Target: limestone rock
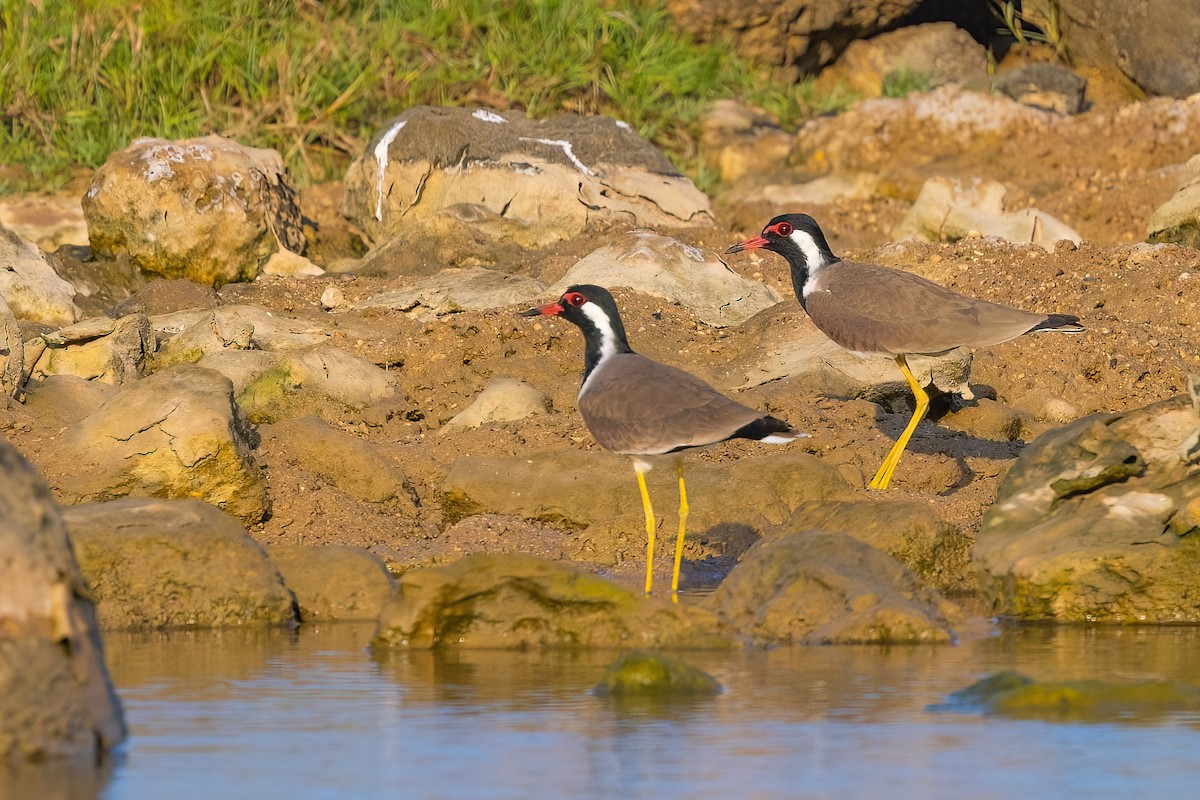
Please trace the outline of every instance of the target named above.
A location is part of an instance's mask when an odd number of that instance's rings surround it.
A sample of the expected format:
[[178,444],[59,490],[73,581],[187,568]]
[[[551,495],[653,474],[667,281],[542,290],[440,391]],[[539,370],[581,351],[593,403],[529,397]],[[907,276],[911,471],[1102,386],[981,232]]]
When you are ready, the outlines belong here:
[[702,648],[727,648],[733,644],[719,633],[715,618],[702,610],[644,598],[604,580],[564,565],[521,554],[473,555],[443,567],[409,570],[400,579],[400,593],[386,604],[380,616],[373,642],[376,648],[403,646],[421,648],[443,647],[508,649],[581,647]]
[[922,582],[942,592],[961,592],[973,590],[969,560],[970,540],[960,529],[940,518],[927,504],[917,501],[883,500],[823,500],[801,503],[782,525],[764,535],[764,540],[789,536],[796,531],[815,530],[846,534],[887,554],[908,568]]
[[116,320],[105,317],[92,318],[30,341],[26,347],[27,365],[30,377],[40,380],[51,376],[66,375],[118,385],[137,380],[155,349],[155,338],[147,317],[141,314],[132,314]]
[[600,248],[579,261],[547,293],[557,297],[573,284],[593,284],[606,287],[623,286],[681,304],[704,323],[719,327],[738,325],[760,311],[781,301],[775,290],[760,282],[742,278],[727,267],[716,254],[687,245],[673,238],[637,229],[628,233],[612,244]]
[[1032,63],[1015,69],[1000,72],[996,77],[994,89],[1024,104],[1060,114],[1076,114],[1085,110],[1086,79],[1063,65],[1044,63]]
[[707,198],[672,166],[667,158],[624,123],[605,118],[563,115],[547,120],[531,120],[515,110],[498,113],[482,109],[415,107],[388,121],[347,171],[342,212],[377,242],[383,242],[417,222],[437,216],[442,210],[465,204],[479,205],[513,223],[502,231],[524,246],[541,246],[577,235],[592,221],[613,221],[636,225],[674,226],[712,223]]
[[[579,547],[588,560],[608,564],[645,557],[644,517],[635,477],[628,458],[602,451],[586,452],[572,449],[529,451],[518,456],[473,455],[455,460],[448,468],[441,499],[445,521],[452,523],[479,512],[521,516],[579,532]],[[711,464],[693,459],[684,461],[690,510],[685,553],[688,559],[717,555],[737,557],[762,532],[783,522],[803,502],[848,498],[853,492],[833,467],[814,456],[800,452],[775,452],[740,459],[731,464]],[[669,466],[649,472],[647,482],[657,517],[672,531],[677,518],[678,495],[675,472]],[[660,563],[668,563],[674,546],[673,536],[661,536]]]
[[0,393],[16,398],[22,397],[26,376],[24,358],[24,347],[17,322],[3,297],[0,295]]
[[487,423],[513,421],[547,412],[547,400],[537,389],[519,380],[501,377],[492,379],[469,406],[449,421],[442,429],[443,433],[458,429],[481,427]]
[[754,546],[718,587],[712,599],[719,618],[731,628],[757,642],[822,644],[839,643],[886,643],[949,642],[955,638],[951,623],[960,613],[934,590],[922,586],[904,566],[879,550],[846,535],[816,531],[805,531]]
[[251,447],[256,435],[235,405],[229,381],[218,373],[191,365],[179,365],[121,388],[92,414],[64,432],[59,458],[71,461],[58,480],[58,490],[72,502],[109,500],[129,495],[203,499],[248,523],[260,521],[269,507],[265,479],[255,462]]
[[126,733],[120,704],[108,676],[93,604],[74,557],[59,510],[43,480],[5,440],[0,437],[0,631],[0,771],[6,763],[65,758],[91,763],[123,740]]
[[222,302],[220,295],[210,286],[204,286],[182,279],[173,279],[153,278],[138,287],[134,293],[117,305],[115,312],[118,317],[140,312],[152,318],[177,312],[192,312],[197,314],[206,309],[216,309]]
[[238,403],[252,422],[271,422],[302,415],[328,405],[343,409],[361,409],[394,395],[395,388],[388,373],[367,360],[330,345],[320,345],[304,350],[286,353],[268,369],[250,382],[238,396]]
[[237,304],[211,309],[199,309],[195,308],[152,316],[151,323],[160,341],[164,343],[193,326],[213,319],[222,336],[240,344],[248,330],[251,346],[267,350],[295,350],[308,348],[329,341],[331,336],[329,326],[256,305]]
[[722,99],[714,102],[706,109],[701,118],[701,147],[708,167],[718,172],[722,182],[730,183],[746,176],[752,176],[777,163],[785,163],[790,150],[792,137],[780,127],[777,121],[734,100]]
[[938,424],[944,428],[961,431],[978,438],[994,441],[1018,441],[1032,438],[1030,434],[1037,424],[1032,414],[987,398],[980,398],[970,405],[966,405],[939,419]]
[[1180,397],[1121,414],[1094,415],[1045,433],[1027,447],[1004,478],[995,505],[986,513],[973,553],[979,590],[996,613],[1026,619],[1083,622],[1168,623],[1200,621],[1200,542],[1187,523],[1172,525],[1174,518],[1187,519],[1191,500],[1200,494],[1200,415],[1190,399]]
[[[600,451],[592,452],[564,449],[528,451],[516,456],[472,454],[451,462],[443,488],[443,505],[452,521],[480,511],[514,515],[577,528],[633,511],[641,521],[642,509],[634,473],[627,457]],[[690,507],[689,525],[697,532],[705,526],[738,517],[781,524],[801,502],[848,497],[852,491],[833,468],[811,454],[798,452],[768,454],[742,458],[731,464],[712,464],[696,461],[684,461]],[[653,470],[647,478],[652,495],[657,496],[658,473],[669,474],[671,488],[676,488],[674,469]],[[677,498],[673,492],[660,497],[659,514],[673,515]],[[732,497],[739,498],[733,507],[721,502]]]
[[354,308],[394,308],[423,320],[467,310],[487,309],[528,303],[545,291],[544,284],[532,278],[507,274],[499,271],[476,267],[472,268],[443,270],[434,275],[418,279],[410,285],[387,291],[358,302]]
[[288,588],[295,595],[301,623],[338,620],[373,620],[378,618],[384,602],[394,595],[396,586],[384,563],[376,556],[360,548],[333,545],[327,546],[279,545],[268,548],[269,556],[280,572]]
[[229,350],[246,351],[253,347],[254,329],[251,323],[224,316],[224,325],[214,310],[170,338],[165,340],[153,360],[153,370],[159,370],[176,363],[196,363],[208,355]]
[[251,383],[277,363],[280,358],[279,353],[261,350],[223,349],[202,356],[195,364],[201,367],[219,372],[232,382],[235,397],[240,396]]
[[96,602],[100,624],[107,629],[133,629],[179,627],[222,627],[295,623],[294,598],[262,548],[233,517],[200,501],[128,498],[105,503],[85,503],[64,509],[64,518],[85,578]]
[[138,310],[114,311],[115,307],[126,301],[146,284],[146,279],[137,267],[128,258],[108,259],[93,258],[91,248],[75,245],[64,245],[46,256],[57,274],[71,285],[75,292],[74,300],[81,312],[80,317],[111,316],[125,316]]
[[1080,234],[1050,215],[1035,209],[1027,209],[1011,212],[1005,211],[1003,201],[1007,189],[997,181],[976,181],[970,184],[951,178],[929,178],[902,221],[893,230],[890,237],[894,240],[913,238],[923,241],[954,241],[964,238],[971,232],[991,236],[998,236],[1009,241],[1035,243],[1052,252],[1057,241],[1066,239],[1078,244],[1081,240]]
[[[820,331],[796,302],[782,302],[749,320],[741,348],[733,353],[724,368],[728,382],[744,388],[762,385],[782,378],[803,379],[806,386],[842,397],[860,397],[877,402],[890,402],[893,398],[910,398],[911,392],[892,358],[880,355],[858,355],[841,348]],[[913,373],[925,386],[932,385],[940,391],[957,393],[969,399],[974,397],[968,385],[972,355],[969,349],[959,348],[937,357],[912,356],[907,360]]]
[[1151,242],[1170,242],[1196,248],[1200,246],[1200,153],[1188,160],[1179,189],[1167,202],[1154,211],[1147,226],[1147,240]]
[[31,385],[25,401],[26,406],[32,413],[57,420],[64,426],[75,425],[94,412],[118,390],[116,386],[105,382],[93,381],[70,375],[58,375],[48,377]]
[[46,251],[52,251],[64,244],[88,245],[87,230],[79,197],[72,194],[30,194],[9,196],[0,199],[0,228],[5,228]]
[[124,150],[113,154],[97,172],[82,202],[93,253],[105,259],[127,255],[145,274],[186,279],[210,286],[254,278],[280,248],[302,254],[304,243],[296,191],[279,155],[273,150],[251,148],[215,135],[186,140],[140,139]]
[[35,246],[10,231],[0,227],[0,293],[15,317],[53,326],[70,325],[83,316],[74,301],[76,292],[73,286],[58,275],[45,255]]
[[411,508],[413,495],[405,475],[395,460],[388,455],[385,446],[366,441],[332,426],[315,416],[307,416],[262,427],[264,440],[274,440],[281,451],[281,457],[302,467],[356,499],[367,503],[384,504],[400,503]]
[[797,79],[830,63],[853,41],[867,38],[890,28],[920,5],[919,0],[897,0],[885,3],[856,0],[708,0],[669,0],[667,6],[683,30],[702,41],[729,38],[743,57],[754,63],[781,67],[789,77]]
[[[1200,68],[1193,56],[1200,38],[1200,18],[1190,8],[1183,14],[1179,5],[1169,0],[1148,0],[1134,4],[1113,0],[1053,0],[1062,38],[1068,43],[1073,63],[1093,66],[1121,73],[1147,93],[1184,98],[1200,92]],[[1036,0],[1026,6],[1045,10],[1048,0]]]
[[815,86],[822,91],[847,90],[864,97],[878,97],[883,94],[884,84],[892,76],[905,73],[929,79],[932,88],[950,82],[965,82],[985,79],[987,74],[987,51],[967,31],[951,22],[935,22],[901,27],[872,37],[851,42],[835,63],[820,72]]

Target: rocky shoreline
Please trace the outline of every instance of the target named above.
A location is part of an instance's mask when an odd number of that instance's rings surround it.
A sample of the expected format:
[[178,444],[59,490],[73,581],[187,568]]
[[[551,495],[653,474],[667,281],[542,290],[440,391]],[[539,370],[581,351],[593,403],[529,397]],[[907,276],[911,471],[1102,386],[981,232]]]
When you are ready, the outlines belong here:
[[[43,549],[28,527],[51,524],[59,539],[54,559],[79,562],[54,573],[13,567],[6,586],[20,588],[39,624],[30,641],[69,641],[89,698],[106,687],[92,615],[101,629],[283,625],[338,619],[378,619],[377,646],[682,648],[853,642],[949,642],[976,629],[979,614],[1069,622],[1200,622],[1200,401],[1192,374],[1200,373],[1200,257],[1190,245],[1097,243],[983,185],[929,178],[907,207],[904,231],[925,241],[835,243],[865,259],[911,270],[975,297],[1080,315],[1088,331],[1068,342],[1022,341],[912,363],[939,395],[935,421],[920,426],[890,493],[867,493],[864,485],[908,417],[907,389],[887,359],[861,359],[831,346],[796,306],[782,266],[757,258],[727,265],[719,258],[754,209],[780,200],[762,180],[732,182],[716,207],[638,136],[612,119],[569,117],[537,123],[483,109],[413,109],[383,128],[335,191],[296,192],[276,156],[213,137],[183,142],[142,141],[112,158],[83,195],[91,250],[65,246],[49,253],[11,231],[0,230],[3,407],[4,531],[0,552],[15,563]],[[515,312],[581,282],[615,287],[634,345],[813,435],[775,452],[737,441],[688,457],[691,506],[681,605],[635,591],[645,542],[640,509],[625,459],[600,451],[578,421],[579,343],[567,324],[519,319]],[[897,216],[894,174],[869,149],[835,150],[873,111],[867,108],[801,130],[788,163],[834,160],[833,174],[879,172],[811,202],[798,193],[785,200],[826,211],[835,238],[860,213]],[[1054,121],[1006,99],[948,91],[875,109],[902,131],[932,103],[967,114],[984,102],[1006,110],[1010,136],[1035,136]],[[1195,101],[1135,111],[1176,120],[1200,117]],[[119,709],[95,711],[101,737],[120,738]],[[927,200],[940,216],[970,230],[914,222]],[[1143,156],[1163,171],[1175,154],[1152,142]],[[652,491],[667,489],[674,476],[651,473]],[[1175,202],[1195,198],[1193,169]]]

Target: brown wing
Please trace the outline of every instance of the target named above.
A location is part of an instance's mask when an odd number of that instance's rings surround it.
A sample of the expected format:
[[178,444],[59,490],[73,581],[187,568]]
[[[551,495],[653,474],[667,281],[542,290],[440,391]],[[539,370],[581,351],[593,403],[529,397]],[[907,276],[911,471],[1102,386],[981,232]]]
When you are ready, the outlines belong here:
[[726,397],[702,380],[682,370],[656,362],[638,354],[627,353],[610,356],[590,375],[578,405],[585,424],[601,445],[618,453],[646,455],[669,452],[678,448],[711,444],[725,440],[745,426],[767,415]]
[[838,344],[854,351],[894,354],[935,354],[960,346],[980,347],[1007,341],[1021,335],[1047,319],[1047,315],[1029,312],[965,296],[913,274],[879,266],[844,261],[822,268],[806,301],[807,310],[815,325]]

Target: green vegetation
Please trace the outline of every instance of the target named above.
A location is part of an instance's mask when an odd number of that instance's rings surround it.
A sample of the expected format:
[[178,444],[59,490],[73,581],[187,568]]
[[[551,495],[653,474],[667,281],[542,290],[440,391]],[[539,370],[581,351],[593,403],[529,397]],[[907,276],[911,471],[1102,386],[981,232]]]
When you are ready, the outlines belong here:
[[935,80],[932,74],[905,69],[901,69],[889,73],[884,76],[882,83],[882,96],[889,98],[902,98],[913,93],[926,92],[933,88]]
[[825,108],[807,83],[797,87],[747,66],[724,44],[701,46],[686,38],[660,4],[636,0],[143,0],[0,0],[0,164],[25,166],[29,177],[9,189],[51,188],[80,167],[93,168],[140,135],[179,138],[218,132],[249,144],[277,148],[300,183],[337,176],[385,119],[414,104],[435,104],[522,108],[535,117],[566,111],[607,114],[625,120],[662,147],[690,175],[701,176],[696,140],[698,114],[708,101],[736,96],[764,108],[786,124]]
[[1032,43],[1043,44],[1053,49],[1054,58],[1064,61],[1069,61],[1066,44],[1062,34],[1057,0],[1027,0],[1019,10],[1013,0],[992,0],[992,7],[995,14],[1005,26],[997,32],[1008,32],[1018,42],[1024,44]]

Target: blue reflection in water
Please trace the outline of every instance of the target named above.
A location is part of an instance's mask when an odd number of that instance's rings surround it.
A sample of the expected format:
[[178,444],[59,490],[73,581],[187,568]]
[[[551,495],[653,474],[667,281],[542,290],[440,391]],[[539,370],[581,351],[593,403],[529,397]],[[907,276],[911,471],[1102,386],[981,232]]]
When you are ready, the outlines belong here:
[[1191,628],[1106,631],[1078,628],[1013,629],[996,638],[939,647],[880,648],[860,647],[790,648],[766,653],[686,653],[683,657],[719,677],[727,691],[714,698],[667,705],[621,704],[588,693],[618,653],[397,653],[376,661],[364,650],[370,627],[326,626],[291,634],[281,631],[109,637],[109,658],[133,735],[100,796],[113,800],[136,798],[560,798],[988,798],[1193,796],[1200,771],[1200,733],[1193,718],[1169,717],[1140,724],[1067,724],[929,712],[927,706],[995,671],[1015,668],[1042,680],[1163,678],[1189,682],[1200,657],[1200,632]]

